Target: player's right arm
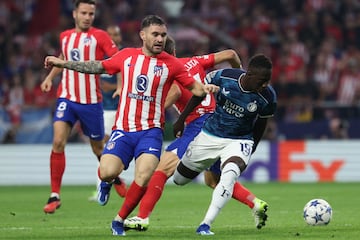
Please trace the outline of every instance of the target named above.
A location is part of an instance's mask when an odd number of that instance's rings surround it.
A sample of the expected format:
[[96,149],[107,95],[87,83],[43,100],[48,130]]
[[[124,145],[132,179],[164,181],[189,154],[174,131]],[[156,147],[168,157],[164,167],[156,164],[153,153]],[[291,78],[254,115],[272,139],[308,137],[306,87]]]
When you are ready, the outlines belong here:
[[219,64],[224,62],[228,62],[233,68],[242,68],[240,57],[238,55],[235,51],[231,49],[226,49],[228,50],[225,50],[214,53],[214,65]]
[[66,61],[60,58],[58,58],[54,56],[47,56],[45,59],[45,68],[48,68],[54,66],[58,68],[65,68],[79,72],[89,74],[97,74],[106,73],[101,61]]
[[[48,92],[50,91],[52,86],[52,82],[55,77],[62,72],[62,68],[54,67],[56,68],[52,68],[51,70],[44,80],[41,84],[40,87],[43,92]],[[64,59],[64,57],[61,53],[58,58],[60,59]]]

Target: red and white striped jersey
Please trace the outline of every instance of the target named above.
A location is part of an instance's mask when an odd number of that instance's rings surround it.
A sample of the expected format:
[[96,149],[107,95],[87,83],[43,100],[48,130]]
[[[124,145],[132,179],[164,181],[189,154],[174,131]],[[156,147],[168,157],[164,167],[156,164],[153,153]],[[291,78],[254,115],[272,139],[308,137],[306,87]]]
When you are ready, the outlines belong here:
[[[60,40],[62,52],[65,60],[72,61],[102,60],[107,56],[113,56],[118,50],[118,49],[107,33],[103,30],[92,27],[86,32],[78,32],[74,29],[70,29],[65,31],[60,34]],[[65,98],[71,101],[83,104],[92,104],[101,102],[102,100],[99,78],[99,74],[85,74],[70,70],[64,68],[61,81],[58,88],[57,95],[60,98]]]
[[182,63],[175,57],[165,52],[160,53],[155,57],[145,56],[141,48],[125,48],[110,58],[103,61],[102,64],[107,73],[112,74],[119,72],[122,74],[123,85],[119,102],[114,129],[118,129],[130,132],[145,130],[156,127],[163,128],[165,123],[165,111],[164,106],[166,97],[171,85],[175,79],[186,88],[191,86],[195,81],[191,74],[187,71]]
[[[214,54],[207,54],[209,55],[196,56],[189,58],[178,58],[183,63],[186,68],[193,76],[198,82],[204,83],[204,79],[206,75],[206,71],[214,67],[215,62],[214,58]],[[210,113],[214,112],[216,104],[213,94],[207,94],[206,98],[190,113],[186,119],[187,124],[201,116],[206,113]],[[175,103],[175,107],[180,114],[185,108],[188,102],[192,96],[192,93],[187,89],[186,89],[176,82],[176,83],[181,91],[181,95]]]

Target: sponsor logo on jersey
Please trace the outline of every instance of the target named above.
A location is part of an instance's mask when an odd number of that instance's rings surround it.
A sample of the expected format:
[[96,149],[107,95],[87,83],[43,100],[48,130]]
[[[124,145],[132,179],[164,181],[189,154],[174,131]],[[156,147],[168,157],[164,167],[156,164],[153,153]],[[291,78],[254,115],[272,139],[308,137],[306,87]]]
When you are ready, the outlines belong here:
[[142,93],[146,91],[148,87],[149,81],[147,76],[145,75],[139,75],[138,77],[137,75],[136,82],[136,89],[137,91]]
[[80,61],[80,53],[79,49],[75,48],[73,49],[72,49],[70,53],[71,57],[71,60],[76,61]]

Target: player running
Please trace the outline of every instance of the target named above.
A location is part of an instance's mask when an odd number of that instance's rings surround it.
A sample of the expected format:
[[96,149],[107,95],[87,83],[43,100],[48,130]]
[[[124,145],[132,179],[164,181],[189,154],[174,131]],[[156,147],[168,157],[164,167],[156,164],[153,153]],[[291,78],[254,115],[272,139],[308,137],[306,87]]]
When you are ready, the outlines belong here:
[[[179,160],[184,154],[189,144],[200,131],[205,120],[214,112],[215,106],[214,94],[207,94],[206,98],[186,117],[186,127],[183,135],[172,142],[161,155],[159,164],[149,182],[148,187],[140,203],[138,214],[131,218],[126,219],[124,223],[126,229],[145,230],[149,227],[149,217],[160,198],[164,189],[167,179],[173,175]],[[179,58],[186,68],[195,76],[198,81],[203,82],[206,74],[205,70],[213,68],[218,63],[228,62],[232,67],[237,68],[241,67],[241,63],[238,55],[232,50],[224,50],[219,52],[201,56],[196,56],[189,58]],[[257,198],[247,189],[238,182],[236,182],[234,188],[233,198],[249,206],[253,211],[256,227],[260,228],[265,225],[267,217],[265,213],[268,207],[267,203]],[[180,114],[192,96],[190,92],[175,82],[172,86],[166,99],[165,108],[174,105]],[[214,188],[219,181],[220,172],[219,164],[214,164],[210,171],[205,171],[205,181],[210,187]],[[169,35],[164,50],[169,53],[175,55],[175,42]]]
[[[233,194],[236,181],[240,175],[246,168],[252,154],[255,150],[265,130],[268,118],[274,115],[276,108],[276,93],[269,84],[271,78],[272,68],[272,64],[269,58],[261,54],[254,56],[250,59],[247,72],[241,69],[222,69],[208,73],[205,80],[220,87],[220,91],[217,93],[215,113],[208,117],[200,132],[189,145],[187,151],[178,165],[174,174],[174,182],[179,185],[184,185],[190,182],[197,177],[199,173],[208,168],[218,160],[221,160],[221,175],[220,180],[213,192],[211,203],[205,216],[199,227],[197,228],[196,233],[202,235],[212,235],[214,234],[210,229],[211,224],[224,206],[230,199]],[[192,97],[189,103],[174,125],[174,132],[182,131],[186,117],[202,99]]]

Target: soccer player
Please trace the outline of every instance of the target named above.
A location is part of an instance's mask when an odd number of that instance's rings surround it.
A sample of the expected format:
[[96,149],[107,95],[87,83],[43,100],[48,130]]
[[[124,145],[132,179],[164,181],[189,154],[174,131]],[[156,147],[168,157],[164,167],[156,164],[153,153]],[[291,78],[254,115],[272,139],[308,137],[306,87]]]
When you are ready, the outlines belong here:
[[[117,106],[118,106],[119,96],[114,96],[115,91],[117,88],[121,88],[121,76],[118,72],[118,74],[110,75],[105,73],[100,75],[101,87],[102,94],[103,98],[104,120],[104,127],[105,133],[104,142],[107,142],[109,138],[112,131],[112,128],[115,122],[115,118]],[[116,45],[118,49],[121,49],[122,36],[120,27],[116,25],[109,25],[106,30],[109,35]],[[124,181],[120,178],[116,178],[114,182],[114,186],[116,191],[120,197],[125,197],[126,191],[126,185]],[[107,203],[100,199],[98,200],[98,192],[96,191],[89,198],[90,201],[97,201],[102,205]],[[97,182],[96,185],[97,190],[101,182],[101,181],[96,173]]]
[[[126,229],[133,229],[142,231],[147,229],[149,225],[149,216],[162,195],[167,179],[173,175],[179,160],[184,154],[189,144],[200,131],[205,120],[214,112],[215,106],[214,94],[208,94],[204,100],[186,117],[186,127],[182,136],[173,141],[161,155],[159,164],[149,182],[148,187],[140,203],[138,214],[131,218],[126,219],[124,223]],[[206,75],[206,70],[212,68],[217,64],[227,62],[234,68],[241,68],[241,62],[239,57],[235,51],[229,49],[206,55],[187,58],[178,58],[190,72],[197,77],[199,81],[203,82]],[[264,225],[267,217],[265,213],[268,207],[267,203],[257,198],[247,189],[238,182],[235,182],[233,197],[234,198],[248,205],[253,211],[256,225],[259,229]],[[169,92],[165,103],[165,107],[169,107],[174,104],[175,108],[181,113],[192,96],[189,91],[178,85],[175,81]],[[217,164],[213,165],[210,171],[205,171],[205,183],[214,189],[219,181],[220,171]],[[175,56],[175,41],[168,35],[165,47],[165,51]]]
[[[120,72],[123,83],[121,91],[119,104],[116,115],[115,125],[109,140],[106,144],[100,162],[99,175],[102,180],[109,184],[124,170],[128,168],[130,162],[135,158],[135,178],[128,189],[122,206],[111,225],[113,235],[125,236],[123,221],[137,205],[146,190],[147,183],[158,164],[162,147],[163,137],[163,129],[165,122],[165,110],[164,105],[167,94],[172,84],[175,79],[184,87],[189,89],[194,95],[203,99],[207,93],[217,91],[217,87],[213,85],[204,85],[196,81],[177,58],[163,51],[167,35],[167,28],[163,19],[155,15],[149,15],[142,20],[140,34],[143,44],[142,48],[126,48],[121,50],[111,58],[100,61],[88,61],[84,62],[67,61],[51,56],[45,58],[45,67],[54,66],[61,67],[87,73],[105,73],[114,74]],[[106,194],[109,190],[103,182],[100,190]]]
[[[184,154],[174,173],[174,182],[179,185],[185,185],[195,178],[198,174],[209,167],[215,162],[220,159],[221,163],[221,175],[220,180],[213,192],[211,203],[204,218],[196,232],[201,235],[212,235],[214,234],[210,229],[211,224],[233,194],[234,185],[240,175],[246,168],[252,154],[255,150],[265,130],[268,118],[274,115],[276,108],[276,93],[269,84],[272,72],[272,64],[269,58],[262,54],[253,56],[250,60],[247,71],[240,69],[222,69],[211,72],[206,75],[206,81],[219,86],[220,90],[217,94],[215,112],[207,118],[200,132],[189,145],[187,150],[187,154]],[[174,133],[181,132],[184,126],[184,122],[187,116],[201,100],[193,97],[174,125]]]
[[[62,72],[62,77],[58,88],[56,108],[53,121],[53,130],[54,132],[50,162],[51,193],[47,203],[43,209],[45,213],[53,213],[61,206],[60,197],[60,192],[62,179],[65,169],[65,147],[72,128],[77,121],[79,121],[84,134],[89,137],[93,153],[100,159],[104,146],[104,127],[102,97],[100,88],[99,75],[79,73],[71,70],[53,67],[41,85],[42,92],[48,92],[51,90],[53,78]],[[75,0],[74,4],[73,17],[75,21],[75,28],[63,31],[60,35],[61,53],[59,57],[60,59],[76,61],[95,60],[104,59],[105,56],[111,56],[119,50],[105,31],[92,27],[95,15],[96,5],[94,0]]]

